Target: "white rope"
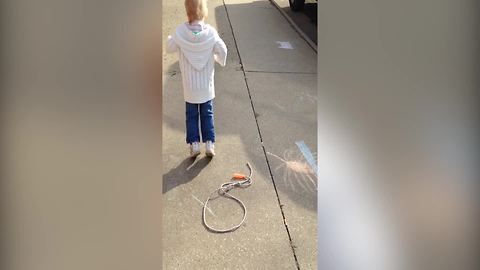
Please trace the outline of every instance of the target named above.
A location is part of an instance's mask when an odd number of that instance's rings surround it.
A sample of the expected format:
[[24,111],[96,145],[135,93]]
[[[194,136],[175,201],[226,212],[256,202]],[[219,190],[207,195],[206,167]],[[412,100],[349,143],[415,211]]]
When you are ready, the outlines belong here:
[[[253,171],[249,163],[247,161],[247,166],[250,171],[250,175],[245,177],[245,180],[239,181],[235,181],[227,182],[223,184],[219,188],[212,192],[205,202],[203,206],[203,222],[206,228],[212,232],[221,233],[225,233],[234,231],[240,227],[245,221],[247,213],[246,207],[242,201],[234,196],[227,193],[234,188],[239,187],[246,188],[252,184],[252,177]],[[207,223],[206,218],[206,213],[207,205],[212,196],[212,195],[217,192],[219,196],[223,196],[234,200],[239,203],[242,207],[244,213],[242,221],[238,224],[230,228],[226,229],[218,229],[214,228]]]

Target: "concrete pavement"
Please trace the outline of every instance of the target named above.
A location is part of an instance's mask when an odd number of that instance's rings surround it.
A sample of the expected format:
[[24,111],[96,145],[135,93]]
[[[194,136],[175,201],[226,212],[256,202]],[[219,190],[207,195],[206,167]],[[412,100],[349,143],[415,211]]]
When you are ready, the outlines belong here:
[[[164,204],[164,269],[316,269],[316,184],[315,175],[296,143],[303,141],[307,147],[302,150],[316,152],[316,54],[294,30],[269,1],[253,1],[240,0],[230,1],[210,0],[208,22],[216,28],[230,51],[225,69],[217,66],[215,80],[217,96],[215,100],[215,115],[217,138],[217,156],[210,160],[202,155],[194,162],[189,159],[184,132],[184,104],[181,86],[181,76],[176,55],[164,55],[164,93],[163,162],[165,174],[163,180]],[[245,162],[250,162],[254,170],[253,185],[246,189],[231,191],[244,202],[248,210],[247,223],[232,234],[214,234],[206,231],[201,222],[202,203],[212,190],[228,180],[234,172],[247,172]],[[241,208],[232,201],[220,199],[212,202],[210,207],[213,214],[208,214],[209,221],[215,226],[231,226],[242,218]],[[183,1],[163,3],[163,40],[185,19]],[[287,42],[292,49],[279,49],[279,42]]]

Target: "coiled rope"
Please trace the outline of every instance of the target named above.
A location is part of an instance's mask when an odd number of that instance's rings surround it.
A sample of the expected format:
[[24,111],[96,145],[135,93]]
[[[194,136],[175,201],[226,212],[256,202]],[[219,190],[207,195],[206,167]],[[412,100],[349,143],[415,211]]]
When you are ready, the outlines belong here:
[[[249,176],[238,174],[236,174],[231,178],[236,180],[222,184],[220,187],[211,193],[205,202],[203,206],[203,222],[205,227],[212,232],[219,233],[225,233],[234,231],[240,227],[245,221],[247,213],[246,207],[242,201],[234,196],[229,194],[228,192],[233,189],[237,187],[246,188],[252,184],[252,177],[253,171],[250,164],[247,162],[246,164],[250,171]],[[230,228],[224,229],[218,229],[214,228],[207,223],[206,218],[206,213],[207,205],[211,198],[214,193],[218,193],[218,195],[234,200],[240,204],[244,212],[243,218],[240,223]]]

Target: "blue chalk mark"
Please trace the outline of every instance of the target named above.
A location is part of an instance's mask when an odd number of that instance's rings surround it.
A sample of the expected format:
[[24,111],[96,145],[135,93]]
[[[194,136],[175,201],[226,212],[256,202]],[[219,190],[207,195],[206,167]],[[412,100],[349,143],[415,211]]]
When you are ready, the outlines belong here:
[[300,151],[301,151],[307,162],[316,175],[318,176],[318,169],[316,159],[310,150],[307,146],[304,141],[297,141],[295,142]]

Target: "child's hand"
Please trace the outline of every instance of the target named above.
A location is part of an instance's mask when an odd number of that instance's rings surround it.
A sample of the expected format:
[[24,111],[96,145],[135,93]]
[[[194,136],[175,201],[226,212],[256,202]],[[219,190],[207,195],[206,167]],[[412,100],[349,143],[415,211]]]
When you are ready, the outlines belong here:
[[218,38],[218,40],[214,47],[214,58],[220,65],[224,67],[226,64],[227,52],[227,48],[224,42],[221,38]]
[[178,51],[178,47],[173,38],[171,35],[169,35],[167,41],[167,45],[166,52],[169,53],[173,53]]

